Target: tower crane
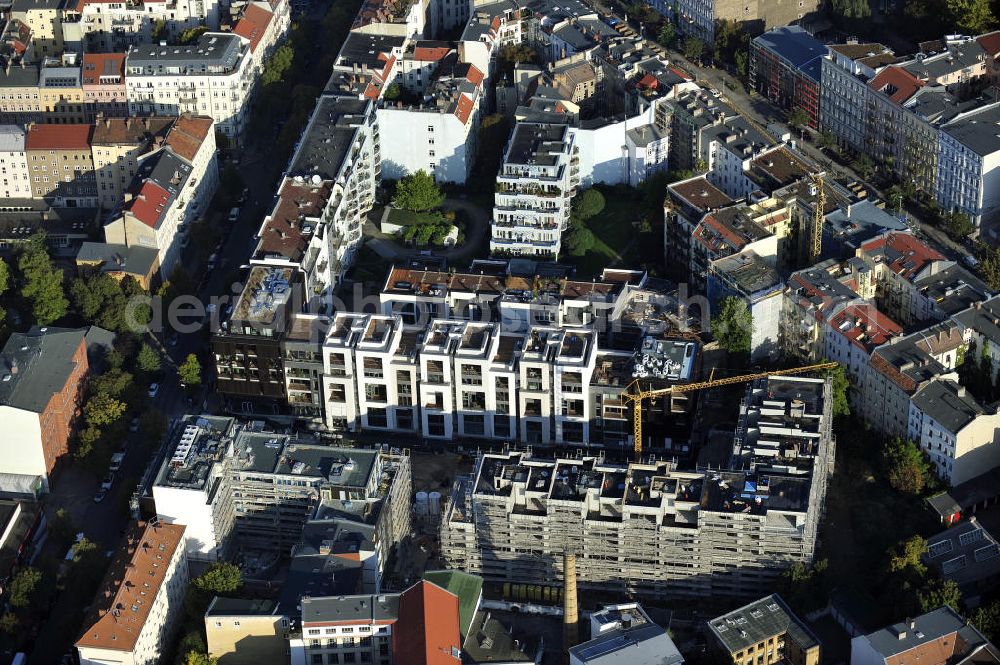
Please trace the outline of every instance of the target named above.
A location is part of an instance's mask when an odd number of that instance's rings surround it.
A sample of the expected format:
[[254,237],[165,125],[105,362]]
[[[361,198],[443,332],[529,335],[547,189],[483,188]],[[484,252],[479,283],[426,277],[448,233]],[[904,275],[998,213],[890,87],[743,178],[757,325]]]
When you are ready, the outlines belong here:
[[812,174],[811,179],[813,184],[816,188],[816,197],[814,209],[814,215],[811,238],[811,259],[816,262],[820,257],[822,253],[822,237],[825,212],[826,197],[824,185],[824,172]]
[[634,451],[637,458],[641,455],[643,446],[642,407],[643,401],[673,394],[677,394],[749,382],[771,376],[778,376],[818,371],[836,367],[839,364],[833,361],[788,369],[774,370],[686,384],[681,384],[659,389],[649,389],[643,390],[638,379],[631,382],[622,394],[623,400],[632,404],[633,412]]

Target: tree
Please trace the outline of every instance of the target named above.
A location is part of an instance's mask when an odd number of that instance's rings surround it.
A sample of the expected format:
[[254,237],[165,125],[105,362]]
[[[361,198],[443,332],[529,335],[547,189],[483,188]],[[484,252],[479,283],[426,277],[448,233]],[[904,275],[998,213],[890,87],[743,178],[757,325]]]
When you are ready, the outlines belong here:
[[920,558],[927,552],[927,541],[919,535],[915,535],[898,544],[890,553],[889,564],[890,572],[896,573],[909,571],[921,576],[925,574],[926,567]]
[[68,513],[65,508],[59,508],[54,515],[49,524],[49,535],[58,546],[57,549],[61,549],[64,544],[68,545],[74,539],[76,531],[75,527]]
[[63,276],[61,270],[53,266],[46,248],[44,234],[37,234],[32,237],[23,250],[18,262],[18,266],[23,282],[20,294],[32,303],[33,315],[38,324],[43,326],[52,323],[66,314],[69,305],[63,289]]
[[922,612],[926,613],[945,605],[955,608],[959,607],[962,596],[961,592],[956,582],[950,579],[946,580],[935,578],[927,583],[923,589],[918,590],[917,596]]
[[1000,290],[1000,250],[996,250],[981,261],[980,268],[981,275],[988,285],[994,290]]
[[700,61],[706,50],[706,45],[704,41],[695,36],[688,36],[683,41],[681,45],[681,51],[686,59],[696,61]]
[[232,594],[237,592],[243,587],[242,573],[236,565],[226,562],[220,562],[212,565],[200,576],[194,579],[193,584],[194,588],[201,592],[208,594]]
[[383,99],[387,101],[397,101],[402,95],[402,88],[398,83],[393,83],[387,87],[383,93]]
[[208,31],[208,26],[196,26],[182,31],[178,38],[178,45],[187,45],[196,42],[201,35]]
[[958,30],[963,33],[973,35],[989,32],[995,27],[997,22],[992,12],[989,0],[947,0],[947,7],[952,16]]
[[676,33],[676,29],[674,25],[668,21],[664,23],[659,32],[656,41],[662,46],[666,48],[671,48],[677,36]]
[[862,154],[854,161],[853,166],[856,171],[861,175],[863,179],[869,179],[873,174],[875,170],[875,165],[871,157],[867,154]]
[[93,453],[96,445],[100,442],[102,435],[102,431],[97,427],[89,426],[80,429],[77,435],[78,441],[78,446],[74,456],[81,460],[87,460]]
[[428,211],[440,207],[446,197],[440,190],[432,175],[423,170],[419,170],[404,177],[397,183],[395,197],[393,201],[394,207],[416,212]]
[[0,618],[0,631],[9,635],[14,636],[19,632],[21,623],[19,618],[13,612],[5,612]]
[[575,224],[569,231],[566,236],[565,241],[566,248],[570,255],[576,257],[582,257],[593,248],[596,241],[594,234],[587,228],[581,224]]
[[745,301],[739,297],[730,296],[722,300],[718,314],[711,319],[711,330],[713,335],[723,349],[732,354],[750,354],[753,325],[752,316]]
[[31,567],[27,567],[20,570],[14,577],[9,586],[9,602],[14,607],[27,607],[30,603],[35,593],[42,578],[42,573],[37,569]]
[[850,386],[843,364],[824,372],[826,376],[832,378],[832,393],[833,399],[832,412],[835,417],[840,416],[849,416],[851,412],[848,397],[848,393]]
[[290,69],[293,63],[295,53],[291,46],[284,44],[276,50],[272,56],[266,62],[260,78],[261,83],[265,86],[281,82],[283,81],[285,73]]
[[210,656],[206,653],[192,650],[186,653],[184,664],[187,665],[218,665],[218,659]]
[[789,111],[786,118],[787,124],[793,128],[800,129],[807,127],[809,123],[809,117],[805,110],[798,106],[796,106]]
[[973,232],[975,228],[969,217],[966,213],[959,211],[953,211],[943,215],[941,222],[944,230],[953,240],[962,240]]
[[6,292],[9,287],[10,278],[9,267],[7,263],[4,259],[0,258],[0,295]]
[[158,43],[161,39],[166,28],[166,21],[163,19],[157,19],[155,22],[151,31],[151,39],[154,43]]
[[147,343],[143,343],[136,360],[138,368],[143,372],[150,374],[154,374],[160,371],[162,364],[160,354]]
[[184,362],[179,366],[178,371],[181,383],[188,386],[196,386],[201,384],[201,369],[200,364],[196,355],[192,353],[186,357]]
[[103,394],[118,397],[122,396],[128,388],[132,385],[133,379],[133,375],[120,369],[110,368],[102,374],[91,379],[90,384],[90,388],[91,394]]
[[847,19],[863,19],[871,16],[871,12],[870,7],[867,0],[831,0],[831,10],[836,17]]
[[923,454],[917,446],[911,441],[895,437],[884,444],[882,455],[883,466],[890,486],[897,491],[910,494],[918,494],[922,492],[926,483],[926,478],[929,473],[929,467]]
[[107,394],[100,393],[90,397],[84,408],[85,419],[89,426],[95,428],[112,424],[124,416],[127,407],[125,403]]
[[733,57],[735,66],[741,77],[746,77],[748,72],[749,54],[747,50],[742,49],[735,52]]
[[577,220],[584,221],[588,220],[600,213],[604,210],[606,203],[605,198],[599,190],[592,188],[577,195],[573,201],[572,211]]
[[994,600],[988,604],[981,606],[975,609],[969,618],[972,624],[989,639],[995,643],[1000,636],[1000,600]]

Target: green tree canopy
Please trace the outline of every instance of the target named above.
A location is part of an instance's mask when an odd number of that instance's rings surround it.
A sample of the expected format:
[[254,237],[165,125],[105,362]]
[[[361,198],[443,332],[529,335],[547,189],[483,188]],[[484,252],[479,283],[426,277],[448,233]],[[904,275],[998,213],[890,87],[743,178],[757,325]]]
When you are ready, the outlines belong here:
[[144,342],[140,348],[137,358],[137,365],[140,370],[148,374],[154,374],[160,371],[162,365],[162,361],[159,353],[149,344]]
[[832,411],[834,416],[849,416],[851,412],[849,403],[848,394],[850,386],[843,364],[836,367],[825,371],[825,375],[832,378],[832,392],[833,400]]
[[955,22],[957,29],[965,34],[974,35],[985,33],[995,29],[997,22],[993,14],[989,0],[947,0],[947,6]]
[[190,386],[196,386],[201,384],[201,367],[196,355],[192,353],[186,357],[184,362],[179,366],[178,371],[181,383]]
[[117,421],[124,416],[127,407],[125,403],[107,394],[99,393],[90,397],[84,408],[85,421],[92,427],[100,427],[109,425]]
[[440,207],[446,197],[440,190],[432,175],[423,170],[419,170],[414,173],[407,175],[398,181],[393,202],[394,207],[416,212],[421,212],[431,210]]
[[399,99],[402,95],[402,87],[397,83],[393,83],[387,87],[383,93],[383,99],[387,101],[394,101]]
[[6,292],[10,284],[10,273],[8,264],[4,259],[0,258],[0,295]]
[[681,45],[681,51],[686,59],[696,61],[700,61],[706,51],[706,45],[704,41],[695,36],[688,36],[683,41]]
[[935,578],[926,582],[925,587],[917,591],[917,597],[921,610],[925,613],[946,605],[955,608],[959,608],[962,597],[961,591],[954,580]]
[[892,573],[910,571],[921,577],[927,571],[920,557],[927,552],[927,541],[919,535],[915,535],[898,544],[889,554],[889,568]]
[[201,35],[208,31],[208,26],[196,26],[182,31],[178,38],[178,45],[187,45],[196,42]]
[[846,19],[863,19],[871,16],[871,10],[867,0],[831,0],[831,9],[834,16]]
[[723,349],[733,354],[750,354],[753,325],[752,316],[745,301],[740,298],[731,296],[722,300],[718,313],[711,321],[711,330],[713,335]]
[[676,27],[668,21],[664,23],[657,35],[656,41],[662,46],[666,48],[672,47],[676,38]]
[[42,579],[42,572],[36,568],[28,567],[22,569],[15,575],[8,588],[10,604],[14,607],[26,607],[30,605],[33,597]]
[[184,664],[187,665],[218,665],[218,659],[210,656],[206,653],[192,650],[186,653]]
[[885,442],[883,446],[882,455],[883,466],[890,486],[898,491],[910,494],[920,494],[925,487],[930,470],[927,462],[923,454],[914,442],[896,437]]
[[604,210],[606,203],[605,197],[598,189],[590,188],[576,196],[573,200],[572,211],[576,218],[582,221],[589,220]]
[[63,273],[53,265],[46,249],[44,234],[35,234],[24,248],[18,262],[18,266],[23,282],[20,294],[31,303],[34,317],[39,325],[47,325],[66,315],[69,304],[65,296],[63,285]]
[[583,256],[594,247],[596,240],[594,234],[587,228],[581,224],[576,224],[567,233],[564,241],[566,249],[571,256],[578,257]]
[[232,594],[237,592],[243,587],[242,573],[236,565],[226,562],[220,562],[212,565],[200,576],[194,579],[193,584],[196,589],[207,594]]
[[282,82],[287,71],[291,68],[294,58],[294,51],[290,45],[284,44],[276,50],[270,58],[266,62],[260,78],[261,83],[266,86],[272,84]]
[[962,240],[974,231],[975,227],[967,214],[960,211],[953,211],[943,215],[941,221],[942,227],[949,236],[955,240]]
[[798,106],[796,106],[788,112],[786,120],[788,125],[794,128],[799,129],[806,127],[809,123],[809,117],[805,110]]
[[979,607],[974,610],[969,618],[973,625],[989,639],[995,643],[1000,637],[1000,600],[994,600],[991,602]]

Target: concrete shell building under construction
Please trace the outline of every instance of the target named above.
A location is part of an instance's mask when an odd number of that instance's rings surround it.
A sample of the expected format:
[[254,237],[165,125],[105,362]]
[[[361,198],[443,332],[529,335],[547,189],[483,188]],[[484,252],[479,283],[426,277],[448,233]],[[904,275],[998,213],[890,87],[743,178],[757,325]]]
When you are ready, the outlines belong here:
[[835,444],[831,432],[831,385],[829,380],[791,377],[772,377],[751,384],[742,402],[728,470],[678,470],[672,463],[656,460],[614,465],[597,456],[541,460],[526,452],[485,455],[479,458],[473,475],[457,479],[441,525],[442,552],[448,564],[491,580],[545,585],[562,578],[562,553],[574,550],[579,587],[650,598],[754,597],[771,586],[780,573],[795,562],[812,563],[828,479],[833,470]]

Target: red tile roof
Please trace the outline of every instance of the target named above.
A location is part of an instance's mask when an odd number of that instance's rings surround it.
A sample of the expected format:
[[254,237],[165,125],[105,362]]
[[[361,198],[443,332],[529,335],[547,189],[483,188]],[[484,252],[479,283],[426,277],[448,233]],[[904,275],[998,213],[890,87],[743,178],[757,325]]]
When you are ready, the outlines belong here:
[[873,306],[856,304],[847,306],[830,319],[831,327],[846,338],[857,347],[870,352],[876,347],[885,343],[902,332],[901,327]]
[[647,74],[640,79],[637,84],[638,87],[648,89],[654,89],[654,90],[658,87],[659,81],[651,74]]
[[94,127],[90,124],[34,124],[29,126],[26,138],[26,150],[88,150],[91,146],[91,138]]
[[891,381],[906,393],[911,394],[915,393],[917,386],[916,380],[911,377],[904,374],[890,362],[884,358],[876,351],[872,356],[870,363],[873,368]]
[[124,86],[125,59],[126,53],[85,53],[83,57],[82,80],[84,85],[101,85],[100,76],[119,76],[119,83]]
[[909,233],[890,233],[862,244],[861,249],[864,254],[874,257],[881,257],[881,263],[897,274],[909,281],[917,277],[927,264],[934,261],[945,260],[944,256]]
[[429,47],[415,46],[413,56],[414,60],[431,62],[435,62],[447,56],[451,49],[447,47]]
[[[169,564],[178,548],[182,546],[185,526],[161,523],[154,526],[140,522],[133,525],[126,537],[125,546],[119,549],[101,585],[82,634],[76,643],[78,647],[127,652],[133,650],[153,606],[158,590],[166,581]],[[178,565],[186,565],[181,560]]]
[[332,193],[328,183],[318,187],[308,183],[298,183],[287,178],[279,191],[278,200],[267,222],[260,232],[260,239],[256,252],[258,256],[280,255],[292,261],[301,261],[309,242],[309,236],[304,233],[301,217],[318,218],[322,215],[325,205]]
[[976,38],[976,40],[982,48],[994,58],[1000,53],[1000,30],[982,35]]
[[463,125],[467,123],[475,106],[472,101],[467,95],[463,94],[459,96],[454,113],[463,124]]
[[189,162],[193,162],[199,150],[213,128],[213,119],[206,116],[196,116],[185,114],[178,118],[166,136],[165,143],[177,155]]
[[249,47],[251,51],[255,51],[263,36],[274,14],[254,4],[249,4],[244,11],[242,16],[234,27],[233,32],[249,41]]
[[152,181],[146,181],[141,186],[138,193],[125,207],[132,215],[151,228],[156,229],[163,211],[170,201],[170,193]]
[[422,580],[402,593],[400,597],[399,618],[392,635],[394,646],[393,652],[398,654],[407,653],[407,665],[456,665],[462,661],[453,655],[453,650],[461,650],[461,645],[458,597],[428,581]]
[[484,74],[478,68],[471,64],[468,64],[468,69],[465,73],[465,77],[472,83],[477,86],[481,85],[484,79]]
[[893,102],[901,104],[910,98],[920,88],[926,84],[904,69],[894,66],[887,66],[869,82],[869,87],[888,95]]

